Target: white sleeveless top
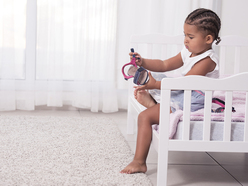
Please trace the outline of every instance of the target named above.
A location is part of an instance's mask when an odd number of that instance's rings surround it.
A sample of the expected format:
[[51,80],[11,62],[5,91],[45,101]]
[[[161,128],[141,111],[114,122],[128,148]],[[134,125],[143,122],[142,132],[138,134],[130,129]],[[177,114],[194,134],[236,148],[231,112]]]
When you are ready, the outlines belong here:
[[217,54],[213,51],[215,50],[211,49],[199,55],[192,57],[190,57],[192,53],[188,51],[188,49],[184,46],[181,52],[181,56],[184,64],[182,68],[183,68],[181,72],[184,77],[191,69],[196,63],[205,58],[209,56],[216,64],[216,66],[214,70],[213,71],[206,74],[206,77],[215,78],[219,78],[219,60]]

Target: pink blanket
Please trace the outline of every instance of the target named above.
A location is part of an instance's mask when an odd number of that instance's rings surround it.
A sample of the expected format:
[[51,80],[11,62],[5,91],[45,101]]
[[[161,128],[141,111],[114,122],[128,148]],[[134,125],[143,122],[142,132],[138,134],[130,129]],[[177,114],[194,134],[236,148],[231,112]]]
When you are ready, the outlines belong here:
[[[232,115],[232,121],[241,122],[243,122],[245,119],[245,109],[246,93],[244,92],[233,92],[233,107],[235,108],[236,112],[233,112]],[[182,110],[178,110],[173,113],[170,114],[170,124],[169,133],[169,137],[171,140],[176,132],[177,126],[180,120],[181,122],[182,120],[183,111]],[[200,109],[200,110],[191,113],[191,117],[190,117],[192,121],[203,121],[204,113],[204,109]],[[224,113],[211,113],[211,120],[214,121],[224,121]],[[215,91],[213,96],[214,98],[218,98],[222,100],[225,100],[225,92],[219,91]],[[159,125],[154,125],[153,128],[159,132]],[[212,107],[216,109],[217,105],[213,103],[212,106]]]

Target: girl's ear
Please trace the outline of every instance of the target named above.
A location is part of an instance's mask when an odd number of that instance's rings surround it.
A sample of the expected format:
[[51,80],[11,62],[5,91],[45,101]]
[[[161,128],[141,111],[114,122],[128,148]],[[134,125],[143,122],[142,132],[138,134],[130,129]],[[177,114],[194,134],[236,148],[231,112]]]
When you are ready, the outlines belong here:
[[206,43],[209,44],[213,43],[214,40],[212,35],[207,35],[206,38]]

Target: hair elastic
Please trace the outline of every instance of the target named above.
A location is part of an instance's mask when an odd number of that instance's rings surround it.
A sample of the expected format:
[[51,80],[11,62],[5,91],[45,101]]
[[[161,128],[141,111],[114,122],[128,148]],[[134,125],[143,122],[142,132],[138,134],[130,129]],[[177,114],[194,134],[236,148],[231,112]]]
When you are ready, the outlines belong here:
[[215,44],[218,45],[220,43],[221,39],[220,37],[217,37],[216,42]]

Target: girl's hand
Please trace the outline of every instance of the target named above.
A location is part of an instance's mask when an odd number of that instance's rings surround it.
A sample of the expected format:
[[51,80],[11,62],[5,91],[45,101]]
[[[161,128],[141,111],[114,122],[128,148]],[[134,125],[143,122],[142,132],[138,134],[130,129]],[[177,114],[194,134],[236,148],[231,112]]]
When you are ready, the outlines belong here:
[[133,56],[134,55],[135,55],[136,61],[135,61],[138,66],[142,66],[142,57],[140,56],[141,55],[136,52],[132,53],[134,52],[130,52],[129,54],[130,56],[130,60],[132,60]]
[[134,86],[134,87],[137,91],[141,90],[150,89],[160,89],[160,83],[154,79],[152,75],[151,76],[151,72],[148,73],[149,77],[149,81],[145,84],[140,86]]

